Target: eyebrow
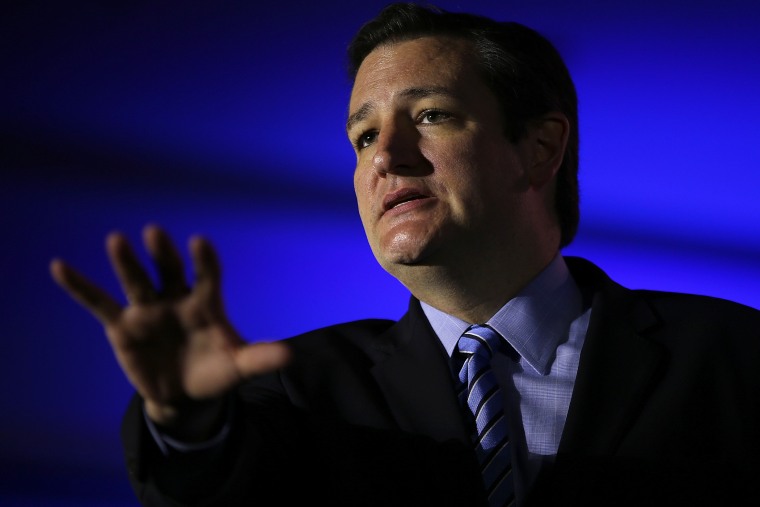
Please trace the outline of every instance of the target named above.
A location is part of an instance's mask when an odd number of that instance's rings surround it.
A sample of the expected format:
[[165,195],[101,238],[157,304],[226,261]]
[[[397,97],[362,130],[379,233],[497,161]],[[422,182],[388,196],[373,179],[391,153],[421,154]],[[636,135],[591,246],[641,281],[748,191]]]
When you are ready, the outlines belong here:
[[[425,88],[415,87],[406,89],[399,92],[398,97],[402,99],[419,99],[437,95],[455,97],[449,88],[432,86],[434,87],[423,87]],[[346,122],[346,132],[350,131],[356,124],[367,118],[374,108],[373,102],[365,102],[359,109],[349,116]]]

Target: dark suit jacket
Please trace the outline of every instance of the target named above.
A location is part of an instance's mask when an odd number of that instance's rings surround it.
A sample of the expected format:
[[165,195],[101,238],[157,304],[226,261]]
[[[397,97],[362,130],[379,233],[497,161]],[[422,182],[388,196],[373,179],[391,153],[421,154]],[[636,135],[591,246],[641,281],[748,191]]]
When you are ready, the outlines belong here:
[[[233,431],[225,447],[196,455],[162,457],[146,430],[136,398],[126,416],[123,431],[129,475],[140,499],[147,505],[457,505],[484,505],[484,497],[477,468],[454,392],[447,357],[415,299],[401,321],[366,320],[320,329],[289,340],[294,354],[292,363],[282,372],[246,382],[235,396]],[[708,297],[624,289],[586,260],[567,258],[571,273],[593,308],[567,420],[555,463],[543,470],[524,505],[719,505],[760,499],[760,312],[741,305]]]

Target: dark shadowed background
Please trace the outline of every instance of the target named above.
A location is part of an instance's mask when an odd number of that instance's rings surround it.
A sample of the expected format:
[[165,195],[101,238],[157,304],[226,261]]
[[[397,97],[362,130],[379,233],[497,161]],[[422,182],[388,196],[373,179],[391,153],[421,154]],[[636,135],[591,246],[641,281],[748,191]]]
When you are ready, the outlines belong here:
[[[368,317],[398,318],[406,308],[408,293],[374,263],[357,217],[352,186],[354,155],[343,131],[350,85],[345,75],[344,50],[356,29],[386,3],[373,0],[324,2],[184,1],[14,1],[0,7],[0,395],[0,506],[135,506],[122,464],[118,432],[121,414],[131,394],[97,323],[75,305],[49,279],[47,267],[51,257],[62,256],[113,291],[118,290],[103,253],[103,237],[116,228],[136,239],[147,221],[163,224],[181,244],[195,231],[208,235],[220,250],[225,273],[224,290],[230,316],[249,340],[276,339],[335,322]],[[760,3],[728,0],[595,2],[591,1],[441,1],[440,6],[523,22],[546,34],[560,48],[575,78],[580,99],[582,219],[579,236],[566,253],[588,257],[625,285],[715,295],[760,308]]]

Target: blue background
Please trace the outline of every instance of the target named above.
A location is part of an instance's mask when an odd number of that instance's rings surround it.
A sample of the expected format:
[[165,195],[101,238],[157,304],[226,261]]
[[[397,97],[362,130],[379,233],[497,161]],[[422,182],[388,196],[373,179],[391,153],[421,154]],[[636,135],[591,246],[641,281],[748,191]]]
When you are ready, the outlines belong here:
[[[344,50],[354,31],[385,3],[373,0],[330,2],[272,2],[263,7],[242,1],[6,2],[0,13],[0,239],[0,504],[12,506],[135,505],[122,464],[118,432],[121,414],[131,393],[96,322],[72,302],[49,280],[47,264],[55,256],[63,257],[116,293],[117,287],[103,253],[103,238],[111,229],[121,229],[137,241],[146,222],[160,222],[183,244],[191,233],[204,233],[218,245],[225,271],[224,292],[230,316],[249,340],[275,339],[331,323],[366,317],[398,318],[408,304],[405,290],[374,263],[358,219],[352,190],[353,153],[343,131],[350,84],[344,74]],[[523,22],[546,34],[560,48],[575,78],[580,100],[582,221],[579,236],[565,253],[589,257],[625,286],[710,294],[760,308],[760,57],[760,8],[750,1],[684,1],[568,2],[553,0],[511,2],[478,0],[470,2],[442,1],[439,6]],[[304,316],[289,320],[289,309],[304,308]]]

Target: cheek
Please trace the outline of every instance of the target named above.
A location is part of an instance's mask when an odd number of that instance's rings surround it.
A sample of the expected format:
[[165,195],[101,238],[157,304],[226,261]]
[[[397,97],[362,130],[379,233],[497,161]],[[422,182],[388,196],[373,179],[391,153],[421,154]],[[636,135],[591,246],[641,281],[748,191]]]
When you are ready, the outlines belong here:
[[365,161],[358,157],[354,170],[353,177],[354,189],[358,199],[360,194],[366,190],[367,184],[367,175],[368,173]]
[[437,195],[455,199],[476,192],[477,188],[483,181],[483,168],[481,163],[482,159],[469,141],[462,140],[458,142],[444,145],[429,154],[429,159],[433,166],[436,177],[432,179],[431,183],[437,186],[436,191]]
[[469,167],[477,164],[483,157],[482,149],[479,149],[478,139],[472,133],[464,132],[465,133],[443,135],[423,142],[420,146],[423,155],[436,169],[449,175],[468,172]]
[[487,212],[489,207],[502,203],[511,193],[519,191],[520,183],[520,169],[511,150],[473,139],[468,139],[451,146],[446,150],[438,153],[440,181],[444,186],[441,190],[445,193],[453,214],[465,220],[470,220]]
[[372,192],[372,182],[370,177],[368,171],[357,168],[354,174],[354,186],[355,194],[360,215],[364,222],[366,216],[368,216],[372,202],[371,198]]

